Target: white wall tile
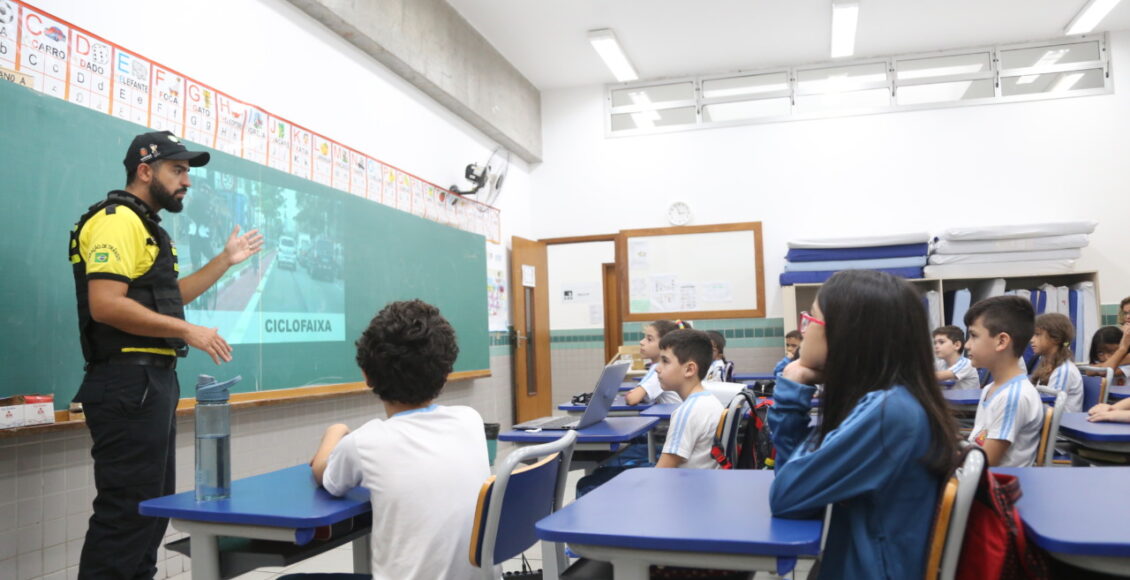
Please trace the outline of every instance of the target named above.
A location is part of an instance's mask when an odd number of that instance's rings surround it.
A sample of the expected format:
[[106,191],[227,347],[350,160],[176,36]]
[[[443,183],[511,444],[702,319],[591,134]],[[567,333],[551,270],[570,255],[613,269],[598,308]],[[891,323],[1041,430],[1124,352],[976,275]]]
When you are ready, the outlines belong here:
[[47,547],[43,551],[43,573],[50,573],[64,570],[67,565],[67,561],[66,548],[65,544],[61,544]]
[[43,569],[42,552],[38,551],[19,555],[17,558],[17,564],[18,568],[17,575],[18,580],[31,580],[41,575]]
[[43,535],[42,546],[46,547],[58,545],[65,545],[67,539],[67,522],[66,518],[57,518],[44,521],[42,529]]

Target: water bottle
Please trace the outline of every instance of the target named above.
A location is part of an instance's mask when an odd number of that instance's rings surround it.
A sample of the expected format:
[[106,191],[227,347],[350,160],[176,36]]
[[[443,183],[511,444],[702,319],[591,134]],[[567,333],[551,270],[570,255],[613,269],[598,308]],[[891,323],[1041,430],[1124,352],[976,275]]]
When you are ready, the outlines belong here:
[[196,388],[195,431],[195,496],[197,501],[206,501],[230,498],[231,478],[230,453],[230,419],[229,388],[241,380],[241,376],[219,383],[211,376],[199,375]]

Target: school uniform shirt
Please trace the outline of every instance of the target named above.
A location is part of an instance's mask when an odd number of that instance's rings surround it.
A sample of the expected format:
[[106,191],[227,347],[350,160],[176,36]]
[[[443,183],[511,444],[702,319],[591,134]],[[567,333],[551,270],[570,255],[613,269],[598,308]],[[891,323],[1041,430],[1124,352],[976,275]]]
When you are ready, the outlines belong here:
[[773,370],[773,374],[775,377],[780,374],[784,370],[786,366],[794,360],[787,355],[776,364]]
[[1000,467],[1025,467],[1033,465],[1038,447],[1044,418],[1044,408],[1038,392],[1025,375],[1019,375],[994,390],[995,381],[982,390],[969,440],[983,446],[987,439],[1008,440],[1010,445],[1001,460]]
[[936,369],[937,371],[947,370],[954,373],[955,377],[955,383],[952,388],[957,389],[980,389],[980,379],[976,368],[972,366],[971,362],[968,358],[961,356],[952,366],[948,366],[944,359],[935,359]]
[[724,359],[717,359],[712,362],[703,381],[731,382],[734,366],[732,361],[728,361]]
[[794,518],[822,518],[826,504],[834,504],[823,560],[821,578],[911,578],[921,576],[926,562],[927,544],[942,479],[929,472],[921,460],[929,451],[931,436],[926,413],[916,399],[902,385],[871,392],[862,398],[838,427],[827,434],[818,447],[812,448],[811,401],[816,388],[778,376],[773,401],[767,416],[776,451],[776,474],[770,490],[770,505],[773,515]]
[[359,485],[369,490],[372,504],[371,564],[373,579],[403,580],[470,579],[479,577],[480,571],[469,563],[469,542],[475,507],[481,487],[490,473],[482,417],[470,407],[432,405],[423,409],[401,412],[386,420],[374,419],[343,438],[331,453],[322,483],[331,494],[339,496]]
[[1074,363],[1068,360],[1052,371],[1046,386],[1059,391],[1064,391],[1066,395],[1064,412],[1082,412],[1084,392],[1082,375]]
[[679,394],[673,391],[667,391],[663,390],[660,384],[654,364],[638,385],[645,389],[646,395],[642,403],[653,402],[657,404],[665,404],[669,403],[678,404],[683,402]]
[[719,467],[711,454],[714,436],[724,408],[719,400],[709,391],[701,391],[691,395],[675,410],[670,419],[668,434],[662,452],[679,456],[686,461],[680,467],[694,469],[715,469]]

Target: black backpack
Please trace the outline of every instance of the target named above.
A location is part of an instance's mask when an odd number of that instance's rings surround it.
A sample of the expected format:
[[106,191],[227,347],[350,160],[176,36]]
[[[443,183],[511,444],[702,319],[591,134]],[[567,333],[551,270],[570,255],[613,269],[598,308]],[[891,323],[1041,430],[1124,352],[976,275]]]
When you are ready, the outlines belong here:
[[711,453],[722,469],[772,469],[775,462],[775,451],[773,447],[771,434],[767,420],[767,414],[774,401],[770,398],[758,397],[751,389],[744,389],[734,396],[745,398],[747,403],[745,415],[740,422],[737,434],[732,435],[739,445],[733,463],[724,453],[720,433],[716,433]]

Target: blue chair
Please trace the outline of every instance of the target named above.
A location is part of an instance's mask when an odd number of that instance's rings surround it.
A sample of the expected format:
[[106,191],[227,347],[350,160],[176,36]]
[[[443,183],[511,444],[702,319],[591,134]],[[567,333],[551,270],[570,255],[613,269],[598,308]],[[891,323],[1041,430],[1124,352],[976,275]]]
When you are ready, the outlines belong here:
[[980,386],[983,387],[988,384],[992,380],[991,373],[985,368],[977,368]]
[[[577,436],[576,431],[567,431],[556,441],[539,445],[519,448],[509,454],[496,469],[496,475],[492,476],[483,484],[477,504],[470,543],[470,562],[482,570],[482,578],[496,580],[502,576],[497,566],[502,562],[519,555],[539,541],[535,533],[535,523],[558,509],[562,504],[566,478]],[[562,545],[555,543],[542,543],[543,563],[548,577],[555,577],[568,566]],[[535,463],[526,466],[523,462],[537,459]]]
[[[1083,402],[1083,412],[1087,411],[1097,404],[1107,402],[1107,389],[1113,384],[1114,376],[1114,369],[1110,367],[1100,366],[1081,365],[1077,367],[1083,374],[1083,387],[1084,391]],[[1088,372],[1102,373],[1106,376],[1097,376],[1087,375]]]

